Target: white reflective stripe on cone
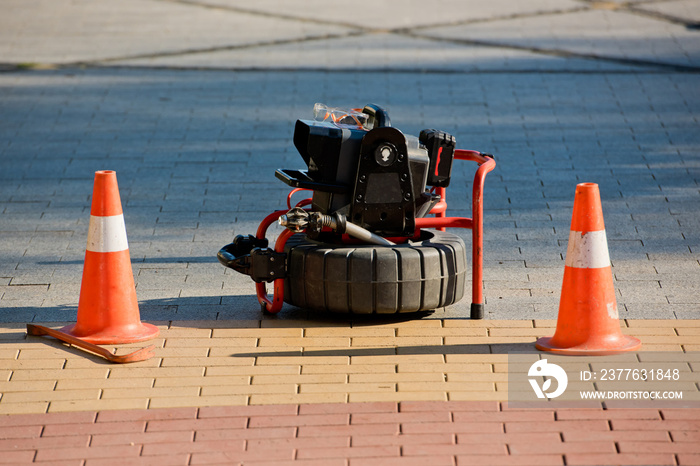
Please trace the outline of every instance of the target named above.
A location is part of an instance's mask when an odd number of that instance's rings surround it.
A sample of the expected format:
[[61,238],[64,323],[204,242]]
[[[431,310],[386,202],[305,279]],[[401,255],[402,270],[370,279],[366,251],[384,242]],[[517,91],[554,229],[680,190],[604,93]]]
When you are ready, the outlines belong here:
[[99,216],[91,216],[89,225],[87,245],[87,250],[89,251],[102,253],[123,251],[128,249],[128,245],[124,219],[123,214],[103,217]]
[[566,266],[576,268],[599,268],[611,266],[609,255],[605,229],[600,231],[582,232],[572,231],[570,232],[565,264]]

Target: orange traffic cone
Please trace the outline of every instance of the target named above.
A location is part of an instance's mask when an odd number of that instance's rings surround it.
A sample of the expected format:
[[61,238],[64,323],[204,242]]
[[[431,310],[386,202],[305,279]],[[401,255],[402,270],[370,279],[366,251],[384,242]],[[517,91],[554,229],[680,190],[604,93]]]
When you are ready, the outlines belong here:
[[159,333],[158,327],[140,322],[140,317],[129,253],[125,226],[115,171],[96,171],[95,176],[87,245],[77,315],[77,323],[63,328],[63,331],[90,343],[99,344],[118,344],[145,341],[156,337]]
[[570,355],[603,355],[638,350],[642,343],[636,338],[623,335],[620,329],[619,319],[598,185],[594,183],[577,184],[567,252],[557,325],[554,336],[541,338],[536,343],[536,347],[541,350]]

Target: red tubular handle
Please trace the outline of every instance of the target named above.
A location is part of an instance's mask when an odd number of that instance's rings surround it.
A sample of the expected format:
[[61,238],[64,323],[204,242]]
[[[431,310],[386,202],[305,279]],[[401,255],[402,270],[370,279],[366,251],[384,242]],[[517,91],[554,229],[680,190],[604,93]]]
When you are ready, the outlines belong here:
[[[273,296],[272,300],[268,297],[265,282],[256,283],[256,292],[258,300],[262,307],[269,313],[276,313],[280,311],[283,305],[284,289],[284,278],[279,278],[274,280],[273,291]],[[266,217],[260,225],[256,235],[260,239],[265,238],[267,229],[272,223],[276,222],[279,217],[287,212],[282,210],[274,212]],[[294,232],[286,228],[278,237],[275,246],[275,252],[284,252],[284,247],[287,241],[294,233]]]
[[416,236],[419,235],[419,228],[434,228],[443,231],[447,228],[466,228],[472,230],[472,318],[482,318],[484,301],[483,292],[483,193],[486,174],[495,169],[496,163],[494,159],[477,151],[457,149],[454,154],[454,158],[458,160],[464,160],[476,162],[479,166],[475,173],[472,194],[472,218],[446,217],[446,189],[441,187],[435,187],[435,193],[441,197],[441,201],[433,207],[430,213],[436,216],[416,219]]
[[477,162],[480,165],[475,174],[472,192],[472,271],[473,275],[472,280],[472,306],[484,304],[483,291],[483,194],[485,179],[486,175],[494,169],[496,165],[495,161],[492,157],[488,157],[476,151],[462,150],[455,150],[455,159],[462,160],[468,160]]

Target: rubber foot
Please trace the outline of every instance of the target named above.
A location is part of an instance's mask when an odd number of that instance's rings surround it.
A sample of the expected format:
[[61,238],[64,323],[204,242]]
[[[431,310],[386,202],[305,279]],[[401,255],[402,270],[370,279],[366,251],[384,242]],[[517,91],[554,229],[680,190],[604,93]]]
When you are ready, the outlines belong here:
[[473,319],[479,319],[479,320],[484,318],[484,304],[471,303],[471,307],[470,318]]

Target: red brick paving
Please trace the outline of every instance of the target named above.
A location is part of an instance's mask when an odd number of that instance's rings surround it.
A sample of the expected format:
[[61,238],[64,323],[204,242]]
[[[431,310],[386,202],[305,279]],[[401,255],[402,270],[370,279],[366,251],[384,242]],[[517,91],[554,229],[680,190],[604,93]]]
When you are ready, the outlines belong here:
[[628,409],[511,409],[498,402],[461,402],[427,402],[238,406],[15,415],[0,416],[0,463],[18,465],[28,464],[94,466],[117,465],[177,465],[218,464],[322,466],[441,465],[590,465],[613,464],[646,465],[700,465],[700,408],[678,410]]

